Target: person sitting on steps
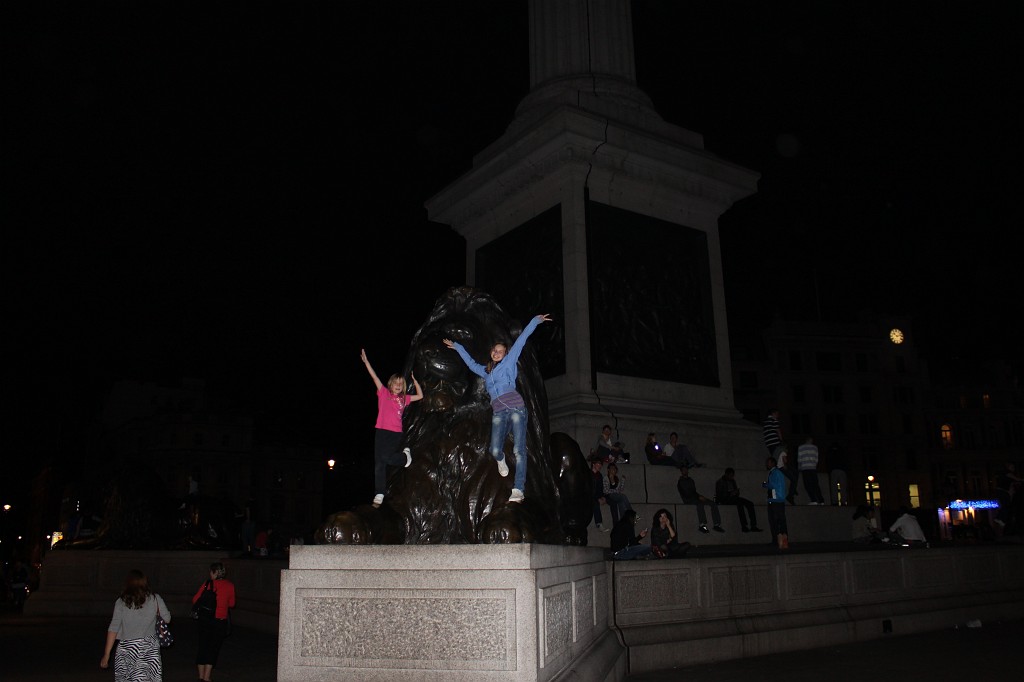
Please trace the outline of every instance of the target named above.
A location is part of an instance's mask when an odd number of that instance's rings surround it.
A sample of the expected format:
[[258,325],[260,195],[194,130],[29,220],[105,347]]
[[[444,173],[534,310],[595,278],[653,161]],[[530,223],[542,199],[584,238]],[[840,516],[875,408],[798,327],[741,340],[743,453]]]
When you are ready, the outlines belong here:
[[721,526],[721,521],[718,506],[715,502],[701,495],[696,491],[695,482],[689,476],[687,466],[679,466],[680,476],[677,482],[677,489],[681,497],[683,504],[696,505],[699,522],[698,530],[703,533],[708,534],[706,513],[704,508],[705,504],[711,507],[714,524],[713,529],[718,532],[726,532]]

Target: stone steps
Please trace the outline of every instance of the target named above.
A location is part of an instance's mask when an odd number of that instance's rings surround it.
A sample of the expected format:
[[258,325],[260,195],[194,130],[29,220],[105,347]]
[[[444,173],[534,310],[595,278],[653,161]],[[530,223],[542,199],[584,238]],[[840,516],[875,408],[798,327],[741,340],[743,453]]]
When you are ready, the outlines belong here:
[[[696,545],[767,544],[769,539],[765,492],[761,485],[768,475],[764,469],[736,469],[736,479],[741,495],[754,503],[756,520],[763,533],[742,533],[737,508],[723,505],[719,509],[725,534],[713,531],[708,534],[699,533],[696,506],[681,504],[676,486],[679,476],[678,470],[672,467],[633,463],[619,465],[620,474],[625,480],[625,493],[638,516],[637,532],[652,526],[654,513],[660,508],[667,508],[673,516],[680,539]],[[809,541],[852,541],[852,508],[807,505],[808,499],[801,480],[796,505],[787,505],[787,521],[792,542]],[[700,494],[713,499],[716,481],[723,475],[724,467],[705,466],[688,471]],[[592,521],[588,530],[588,545],[598,547],[609,547],[611,534],[598,531]],[[607,506],[601,506],[604,525],[611,528],[611,514]],[[819,472],[819,482],[823,493],[827,493],[828,475]],[[710,507],[706,506],[709,531],[713,521]]]

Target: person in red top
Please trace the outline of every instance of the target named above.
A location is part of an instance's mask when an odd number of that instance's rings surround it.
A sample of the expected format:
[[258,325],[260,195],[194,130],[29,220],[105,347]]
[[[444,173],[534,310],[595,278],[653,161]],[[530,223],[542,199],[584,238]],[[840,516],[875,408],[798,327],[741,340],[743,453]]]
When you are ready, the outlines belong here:
[[212,619],[199,618],[199,643],[196,661],[200,681],[210,682],[212,671],[217,662],[220,650],[229,629],[229,609],[234,607],[236,602],[235,587],[233,583],[225,579],[226,571],[223,563],[215,562],[210,565],[209,579],[200,586],[192,601],[195,605],[207,589],[212,590],[216,597],[216,608]]
[[390,377],[385,387],[371,366],[363,348],[361,358],[377,389],[378,411],[375,440],[375,495],[372,506],[379,507],[383,502],[387,480],[387,466],[403,464],[407,468],[411,463],[411,453],[409,448],[399,451],[402,435],[402,415],[407,404],[423,399],[423,392],[414,375],[412,379],[416,391],[414,395],[407,395],[405,379],[395,373]]

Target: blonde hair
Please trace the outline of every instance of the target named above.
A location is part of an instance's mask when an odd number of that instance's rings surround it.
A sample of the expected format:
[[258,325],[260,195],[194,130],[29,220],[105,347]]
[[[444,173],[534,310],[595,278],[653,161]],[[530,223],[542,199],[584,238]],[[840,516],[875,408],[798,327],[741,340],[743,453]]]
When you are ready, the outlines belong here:
[[404,392],[406,388],[406,382],[404,378],[398,374],[392,374],[388,380],[387,385],[389,390],[395,382],[399,383],[401,387],[401,392]]

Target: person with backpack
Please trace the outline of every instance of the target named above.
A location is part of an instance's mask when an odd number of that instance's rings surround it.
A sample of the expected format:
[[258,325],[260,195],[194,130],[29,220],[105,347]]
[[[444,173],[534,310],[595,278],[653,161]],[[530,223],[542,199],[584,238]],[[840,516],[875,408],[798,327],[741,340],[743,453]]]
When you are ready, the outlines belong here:
[[210,682],[213,669],[216,665],[223,642],[229,633],[230,621],[230,609],[234,607],[236,602],[235,587],[233,583],[225,579],[226,571],[223,563],[215,562],[210,565],[209,578],[201,586],[193,598],[193,617],[198,620],[199,630],[199,643],[196,661],[199,679],[204,682]]

